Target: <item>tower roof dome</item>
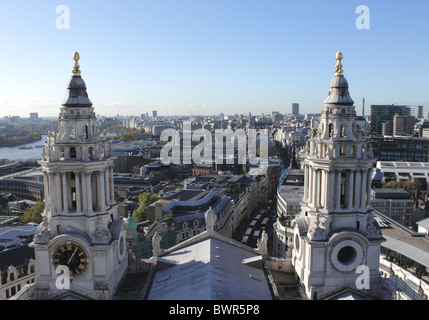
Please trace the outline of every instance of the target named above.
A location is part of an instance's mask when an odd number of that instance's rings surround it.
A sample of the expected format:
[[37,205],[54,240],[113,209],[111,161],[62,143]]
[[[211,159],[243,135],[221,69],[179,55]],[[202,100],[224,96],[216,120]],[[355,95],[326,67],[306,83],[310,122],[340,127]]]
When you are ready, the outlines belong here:
[[92,103],[88,97],[86,85],[84,81],[81,76],[80,67],[78,63],[80,56],[76,51],[73,58],[75,61],[72,78],[70,80],[68,85],[67,92],[65,99],[62,105],[68,107],[91,107]]
[[137,224],[133,217],[132,216],[131,211],[129,211],[128,216],[126,220],[128,225],[127,229],[130,230],[137,229]]
[[340,51],[337,54],[337,61],[338,61],[336,66],[335,75],[331,82],[330,86],[330,90],[328,96],[324,103],[326,104],[341,105],[352,105],[355,103],[350,96],[348,88],[349,88],[348,83],[346,79],[343,74],[344,73],[342,67],[341,61],[343,57]]

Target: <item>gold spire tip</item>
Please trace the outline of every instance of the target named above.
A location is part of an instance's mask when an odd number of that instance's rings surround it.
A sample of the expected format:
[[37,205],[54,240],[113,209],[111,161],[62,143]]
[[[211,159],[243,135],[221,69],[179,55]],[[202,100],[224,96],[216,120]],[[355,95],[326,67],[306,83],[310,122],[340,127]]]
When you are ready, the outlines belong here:
[[341,52],[339,50],[336,55],[337,65],[336,64],[335,74],[338,75],[343,75],[343,67],[341,63],[343,56]]
[[73,74],[75,76],[79,76],[81,75],[80,68],[78,61],[80,60],[80,57],[78,52],[75,52],[73,58],[74,62],[75,61],[74,65]]

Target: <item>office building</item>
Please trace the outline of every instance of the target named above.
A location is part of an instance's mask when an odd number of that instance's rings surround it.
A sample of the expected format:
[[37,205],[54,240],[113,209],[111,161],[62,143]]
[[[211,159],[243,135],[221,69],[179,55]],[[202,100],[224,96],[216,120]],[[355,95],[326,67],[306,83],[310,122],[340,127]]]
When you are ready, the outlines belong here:
[[416,106],[415,113],[415,117],[418,119],[422,119],[424,118],[423,113],[423,106]]
[[414,133],[415,117],[413,116],[404,116],[396,114],[394,117],[393,122],[393,135],[396,136],[412,136]]
[[371,190],[371,206],[385,215],[390,217],[402,225],[410,228],[413,227],[417,228],[415,222],[425,218],[425,212],[417,206],[415,208],[415,200],[405,191],[401,189],[379,188],[375,188]]
[[382,124],[386,121],[393,121],[395,115],[397,114],[403,116],[409,116],[411,112],[409,106],[389,105],[371,105],[371,131],[382,135]]
[[292,106],[292,115],[297,116],[299,115],[299,104],[297,103],[293,103]]
[[429,162],[429,139],[426,139],[408,136],[397,136],[395,137],[368,137],[368,141],[372,148],[375,157],[380,161],[397,161],[420,162]]

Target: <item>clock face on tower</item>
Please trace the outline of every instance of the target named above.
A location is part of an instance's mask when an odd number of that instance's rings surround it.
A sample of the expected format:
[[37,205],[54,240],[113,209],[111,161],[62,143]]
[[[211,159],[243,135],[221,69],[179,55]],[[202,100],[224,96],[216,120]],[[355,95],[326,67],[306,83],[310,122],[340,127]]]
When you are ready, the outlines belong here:
[[61,265],[69,267],[70,275],[73,276],[78,275],[84,271],[87,265],[87,258],[85,253],[83,249],[76,245],[72,243],[68,243],[60,246],[56,249],[53,256],[53,260],[55,267],[61,266]]

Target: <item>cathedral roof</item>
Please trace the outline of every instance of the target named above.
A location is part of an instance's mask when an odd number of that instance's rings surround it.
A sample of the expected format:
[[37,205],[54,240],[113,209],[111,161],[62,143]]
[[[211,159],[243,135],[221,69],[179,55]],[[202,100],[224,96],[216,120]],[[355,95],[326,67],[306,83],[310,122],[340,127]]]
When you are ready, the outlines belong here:
[[152,288],[148,296],[148,300],[263,300],[272,300],[270,285],[261,266],[246,262],[258,259],[250,247],[246,249],[232,241],[227,242],[220,237],[210,236],[209,237],[175,250],[158,259],[159,267],[154,277]]

